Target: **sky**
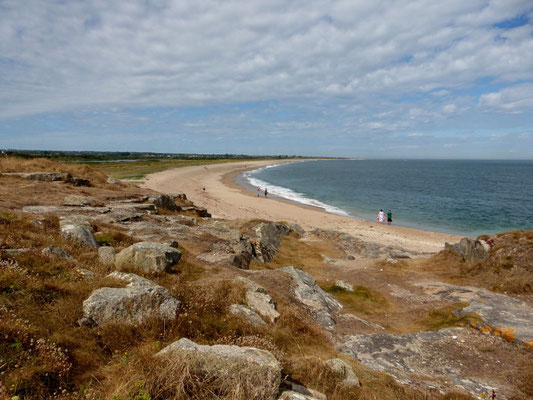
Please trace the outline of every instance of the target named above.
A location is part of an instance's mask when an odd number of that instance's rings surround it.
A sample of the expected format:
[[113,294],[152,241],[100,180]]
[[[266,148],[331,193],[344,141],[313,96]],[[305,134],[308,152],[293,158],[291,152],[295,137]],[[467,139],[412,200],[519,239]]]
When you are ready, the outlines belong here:
[[0,148],[19,149],[215,153],[395,158],[444,158],[533,159],[533,0],[392,0],[388,1],[268,0],[263,1],[205,0],[139,0],[117,1],[91,0],[0,0]]

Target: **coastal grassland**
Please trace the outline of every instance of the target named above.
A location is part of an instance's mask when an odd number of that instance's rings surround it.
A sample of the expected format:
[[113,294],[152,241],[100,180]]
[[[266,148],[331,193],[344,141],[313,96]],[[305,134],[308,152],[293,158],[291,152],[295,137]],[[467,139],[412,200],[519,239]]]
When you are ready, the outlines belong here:
[[201,158],[197,159],[157,160],[145,160],[122,162],[91,162],[90,165],[94,168],[116,179],[139,180],[152,173],[159,172],[169,169],[191,166],[200,166],[198,165],[208,166],[212,164],[216,164],[243,161],[251,161],[255,159],[217,158]]
[[351,292],[335,285],[327,286],[323,285],[322,288],[327,292],[335,296],[343,305],[343,311],[352,312],[356,314],[374,315],[378,313],[386,312],[390,305],[386,298],[379,293],[370,289],[370,288],[358,285],[354,287],[354,291]]
[[[364,384],[362,388],[346,389],[340,383],[340,378],[327,372],[322,361],[338,355],[321,329],[286,296],[287,283],[274,281],[268,287],[282,315],[274,325],[257,328],[244,323],[228,312],[229,305],[243,302],[244,288],[234,280],[234,272],[221,268],[207,270],[190,256],[195,249],[182,246],[183,258],[172,272],[146,276],[170,290],[182,303],[177,318],[171,322],[154,319],[142,324],[132,325],[112,323],[90,328],[78,326],[77,322],[82,316],[82,302],[98,287],[120,287],[124,284],[105,277],[113,268],[99,262],[96,251],[76,246],[60,237],[57,217],[43,217],[36,223],[35,217],[12,210],[2,209],[0,221],[0,259],[0,334],[4,340],[0,346],[2,390],[10,396],[37,399],[53,398],[74,399],[212,399],[214,394],[221,399],[262,399],[262,383],[252,371],[243,371],[243,376],[210,379],[195,371],[187,360],[178,360],[171,365],[162,363],[154,354],[171,342],[186,337],[200,344],[232,344],[262,348],[271,352],[280,360],[286,375],[314,389],[325,391],[331,399],[399,399],[428,398],[423,391],[402,387],[386,376],[369,371],[352,359],[346,358]],[[120,248],[138,240],[104,225],[98,225],[99,236]],[[41,252],[42,247],[53,244],[60,246],[73,256],[74,260],[46,257]],[[82,279],[73,267],[89,268],[96,274],[93,279]],[[24,246],[29,250],[9,256],[5,250]],[[437,399],[441,395],[430,395]]]
[[455,284],[471,285],[486,288],[494,291],[529,297],[533,296],[533,231],[518,230],[501,233],[494,235],[484,235],[479,238],[489,240],[492,245],[489,254],[489,258],[471,262],[463,260],[450,250],[442,251],[428,260],[420,267],[424,270],[429,271]]

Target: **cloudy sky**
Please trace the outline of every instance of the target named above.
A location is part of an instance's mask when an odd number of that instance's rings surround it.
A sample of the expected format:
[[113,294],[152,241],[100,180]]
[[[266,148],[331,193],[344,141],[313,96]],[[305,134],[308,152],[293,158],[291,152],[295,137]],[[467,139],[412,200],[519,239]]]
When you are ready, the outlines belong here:
[[397,158],[478,158],[533,159],[533,2],[529,0],[381,0],[314,1],[152,0],[105,1],[101,0],[0,0],[0,148],[270,154],[285,154]]

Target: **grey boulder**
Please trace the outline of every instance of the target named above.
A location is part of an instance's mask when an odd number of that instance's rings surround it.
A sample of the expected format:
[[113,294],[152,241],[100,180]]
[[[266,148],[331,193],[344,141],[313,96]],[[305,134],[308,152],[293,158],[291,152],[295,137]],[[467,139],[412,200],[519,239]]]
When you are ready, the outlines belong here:
[[116,264],[117,268],[122,268],[128,266],[136,270],[157,273],[164,272],[168,270],[180,260],[181,256],[181,252],[173,247],[161,243],[153,242],[138,242],[124,249],[116,255]]
[[354,372],[351,366],[342,360],[338,358],[328,360],[324,363],[335,373],[343,378],[342,383],[347,386],[360,386],[360,382],[358,378]]
[[98,248],[99,246],[94,236],[93,237],[91,226],[89,222],[85,217],[79,216],[68,216],[62,218],[60,221],[60,228],[61,236],[82,246],[86,246],[92,248]]
[[253,310],[265,318],[269,320],[269,322],[274,323],[281,314],[276,310],[274,302],[272,298],[268,293],[266,289],[252,281],[243,277],[237,277],[236,279],[244,284],[246,289],[246,304]]
[[268,351],[251,347],[241,347],[233,345],[199,345],[186,338],[182,338],[161,350],[157,355],[161,357],[165,357],[170,361],[177,358],[188,361],[192,368],[199,371],[204,375],[231,380],[235,380],[235,384],[241,384],[255,386],[261,381],[261,394],[253,397],[259,399],[275,399],[281,380],[281,366],[274,356]]
[[116,252],[114,248],[109,246],[103,246],[98,249],[98,253],[100,261],[105,264],[115,264]]
[[482,240],[475,240],[467,237],[463,237],[458,243],[454,244],[445,243],[445,248],[451,250],[464,260],[467,261],[474,261],[489,258],[489,253],[490,247],[486,241]]
[[262,325],[266,325],[263,319],[254,311],[248,307],[244,305],[238,304],[232,304],[229,309],[230,313],[231,313],[253,325],[258,326]]
[[303,304],[310,315],[318,324],[324,327],[329,328],[333,327],[336,323],[331,314],[337,312],[343,307],[334,297],[327,293],[318,286],[314,278],[310,275],[299,269],[290,266],[278,269],[289,274],[292,279],[294,295],[299,302]]
[[126,282],[127,286],[123,288],[110,288],[106,287],[95,290],[83,303],[84,318],[79,321],[80,325],[97,325],[110,322],[119,322],[132,324],[144,322],[151,318],[160,318],[168,320],[175,319],[180,302],[176,299],[164,288],[151,281],[134,274],[119,272],[115,271],[107,276]]
[[63,258],[68,259],[72,259],[72,258],[69,253],[60,247],[55,245],[52,245],[47,247],[42,250],[42,254],[49,257]]

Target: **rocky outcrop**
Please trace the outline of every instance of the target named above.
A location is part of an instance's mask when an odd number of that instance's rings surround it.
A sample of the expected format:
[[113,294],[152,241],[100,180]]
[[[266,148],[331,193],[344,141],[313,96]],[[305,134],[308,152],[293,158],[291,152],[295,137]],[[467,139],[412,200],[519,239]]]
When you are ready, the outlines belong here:
[[429,300],[444,300],[452,302],[465,302],[465,307],[454,312],[454,315],[462,317],[475,314],[476,318],[472,318],[471,325],[483,332],[499,336],[508,341],[515,342],[533,348],[533,308],[524,302],[505,295],[499,294],[479,288],[458,286],[441,283],[421,285],[425,293],[429,296]]
[[494,388],[500,393],[498,386],[495,382],[488,382],[477,376],[478,367],[496,361],[490,353],[476,351],[475,348],[489,348],[485,336],[474,331],[470,331],[475,334],[470,336],[468,328],[452,328],[436,331],[430,331],[402,334],[378,334],[345,336],[343,343],[337,346],[337,350],[355,358],[368,367],[391,375],[403,384],[413,384],[427,388],[438,388],[442,390],[450,390],[443,384],[445,380],[478,396],[482,393],[487,399]]
[[338,280],[335,282],[335,286],[345,290],[345,291],[354,292],[354,289],[352,285],[343,280]]
[[52,245],[47,247],[42,250],[42,254],[48,257],[54,257],[59,258],[72,259],[71,255],[63,249],[61,247],[54,245]]
[[45,181],[51,182],[52,181],[67,181],[72,178],[70,174],[66,173],[62,173],[40,172],[30,172],[28,173],[4,173],[1,175],[8,176],[14,176],[30,180]]
[[96,200],[92,198],[86,196],[70,195],[69,195],[64,198],[63,202],[63,206],[71,206],[80,207],[91,206],[95,204]]
[[91,226],[89,222],[85,217],[73,215],[61,218],[60,223],[60,228],[61,236],[82,246],[86,246],[92,248],[98,248],[99,246],[94,236],[93,237]]
[[233,314],[241,318],[251,324],[256,326],[267,325],[264,321],[258,314],[248,307],[244,305],[238,304],[234,304],[230,306],[229,311]]
[[311,317],[320,325],[324,327],[330,328],[335,325],[335,321],[332,315],[340,310],[342,306],[334,297],[327,293],[318,286],[314,278],[310,275],[298,269],[291,266],[278,269],[277,271],[283,271],[289,274],[292,279],[294,295],[297,300],[304,305]]
[[464,260],[470,262],[483,259],[487,259],[489,257],[489,253],[490,247],[488,243],[483,240],[475,240],[467,237],[460,239],[459,243],[453,244],[446,243],[445,248],[451,250]]
[[156,197],[150,198],[150,201],[158,208],[167,209],[165,210],[175,211],[179,208],[172,197],[166,194],[162,194]]
[[135,270],[147,272],[158,273],[167,271],[181,259],[181,252],[170,246],[155,242],[139,242],[124,249],[116,255],[116,264],[117,268],[129,267]]
[[360,386],[360,382],[358,378],[354,372],[351,366],[342,360],[338,358],[328,360],[324,363],[336,374],[343,378],[342,384],[348,386]]
[[274,323],[280,315],[276,308],[273,300],[265,288],[246,278],[242,277],[236,278],[245,285],[246,291],[246,304],[253,310],[272,323]]
[[114,248],[109,246],[103,246],[98,249],[98,255],[101,262],[105,264],[114,264],[115,262],[116,256],[116,252]]
[[84,317],[78,322],[82,325],[97,325],[109,322],[119,322],[132,324],[144,322],[152,318],[175,319],[179,304],[178,300],[171,296],[167,290],[151,281],[134,274],[119,272],[115,271],[107,276],[126,282],[127,286],[123,288],[112,288],[106,287],[95,290],[83,303]]
[[287,224],[279,223],[270,222],[266,223],[261,223],[255,226],[253,229],[255,233],[254,248],[255,255],[261,262],[266,263],[270,262],[274,258],[280,246],[281,238],[290,234],[294,228],[291,229]]
[[[199,371],[202,375],[232,381],[238,384],[250,385],[249,390],[256,386],[254,399],[275,399],[281,380],[281,366],[274,356],[267,351],[251,347],[241,347],[233,345],[199,345],[186,338],[182,338],[166,347],[158,353],[158,357],[166,357],[171,363],[174,358],[187,361],[193,370]],[[257,389],[257,382],[261,382],[261,387]]]

